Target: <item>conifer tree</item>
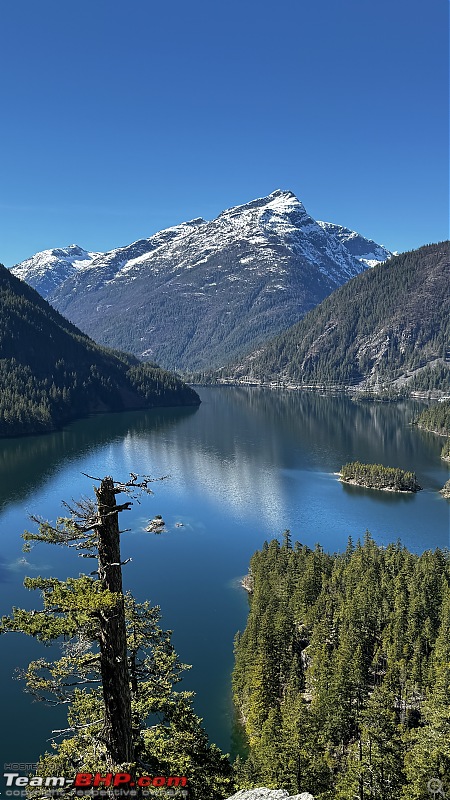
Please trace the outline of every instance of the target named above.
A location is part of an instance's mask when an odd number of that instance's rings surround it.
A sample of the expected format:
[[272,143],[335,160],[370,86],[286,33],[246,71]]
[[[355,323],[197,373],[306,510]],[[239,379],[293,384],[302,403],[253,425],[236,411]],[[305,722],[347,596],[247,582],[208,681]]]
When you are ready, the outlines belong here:
[[[86,500],[66,506],[71,516],[58,519],[55,526],[39,519],[39,533],[24,533],[25,549],[29,549],[34,541],[73,547],[81,557],[97,560],[97,569],[90,574],[61,581],[55,578],[26,578],[25,587],[42,591],[44,609],[30,611],[14,608],[12,616],[1,619],[0,632],[22,631],[47,644],[63,639],[63,657],[54,663],[39,659],[30,664],[24,675],[28,689],[37,699],[56,704],[68,704],[68,729],[53,732],[55,753],[41,757],[38,773],[43,776],[62,775],[69,777],[76,772],[128,772],[133,775],[181,775],[194,782],[189,786],[191,797],[213,799],[231,790],[229,762],[214,745],[209,745],[206,735],[191,707],[192,693],[173,691],[183,669],[170,642],[170,633],[159,629],[159,609],[138,603],[122,590],[122,563],[120,549],[119,513],[130,508],[132,499],[118,505],[115,497],[123,492],[133,499],[141,491],[149,492],[150,477],[139,480],[134,473],[124,484],[105,476],[95,488],[96,502]],[[57,744],[55,739],[65,735],[65,739]],[[149,716],[157,723],[148,726]]]
[[236,642],[236,664],[233,684],[235,700],[242,717],[249,748],[249,760],[236,771],[237,786],[244,788],[276,782],[292,794],[310,790],[318,800],[424,800],[429,794],[427,787],[443,785],[446,796],[450,793],[450,556],[448,551],[427,551],[420,556],[409,552],[400,543],[378,546],[367,531],[363,543],[350,541],[344,554],[326,555],[319,546],[312,551],[296,543],[291,551],[274,540],[251,558],[253,582],[248,626]]
[[410,732],[409,741],[412,745],[405,759],[407,782],[402,799],[407,800],[419,800],[423,795],[428,784],[438,786],[442,782],[441,796],[450,792],[450,589],[446,579],[443,578],[441,623],[433,654],[432,675],[433,681],[429,699],[424,704],[422,709],[424,725]]

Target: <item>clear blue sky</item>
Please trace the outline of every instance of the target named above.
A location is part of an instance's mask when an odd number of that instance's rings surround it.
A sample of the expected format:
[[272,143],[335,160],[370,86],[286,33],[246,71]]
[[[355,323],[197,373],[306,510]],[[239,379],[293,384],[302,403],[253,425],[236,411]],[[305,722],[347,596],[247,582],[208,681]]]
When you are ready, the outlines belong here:
[[76,243],[88,249],[106,250],[152,234],[157,230],[197,216],[211,219],[223,210],[280,188],[293,190],[314,217],[343,224],[399,251],[448,237],[448,0],[229,0],[41,0],[4,0],[0,5],[2,63],[0,79],[1,126],[0,139],[0,260],[9,266],[42,249]]

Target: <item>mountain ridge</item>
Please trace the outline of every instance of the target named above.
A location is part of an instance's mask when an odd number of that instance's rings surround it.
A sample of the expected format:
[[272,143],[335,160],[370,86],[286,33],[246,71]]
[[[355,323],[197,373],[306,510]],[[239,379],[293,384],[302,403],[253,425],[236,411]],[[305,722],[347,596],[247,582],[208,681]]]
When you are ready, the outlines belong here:
[[134,356],[99,347],[95,342],[64,318],[31,287],[21,281],[0,264],[0,436],[12,436],[52,431],[77,418],[94,412],[182,405],[198,405],[200,401],[195,392],[176,377],[151,364],[141,365]]
[[[353,232],[339,226],[316,222],[292,192],[277,190],[269,195],[225,210],[210,222],[199,218],[163,230],[147,238],[86,260],[83,268],[69,268],[69,274],[56,278],[47,295],[49,302],[78,326],[102,344],[126,350],[141,358],[155,360],[167,368],[189,371],[222,365],[289,326],[345,281],[367,268],[373,256],[388,258],[391,252],[374,242],[358,235],[359,251],[356,256],[345,243],[351,241]],[[12,272],[31,283],[37,279],[31,272],[31,259],[12,268]]]
[[397,390],[404,388],[420,391],[450,391],[450,297],[448,287],[449,242],[430,245],[392,257],[389,261],[361,274],[339,288],[295,325],[241,361],[219,372],[219,380],[268,384],[273,383],[302,387],[353,386],[363,390],[378,390],[389,385]]

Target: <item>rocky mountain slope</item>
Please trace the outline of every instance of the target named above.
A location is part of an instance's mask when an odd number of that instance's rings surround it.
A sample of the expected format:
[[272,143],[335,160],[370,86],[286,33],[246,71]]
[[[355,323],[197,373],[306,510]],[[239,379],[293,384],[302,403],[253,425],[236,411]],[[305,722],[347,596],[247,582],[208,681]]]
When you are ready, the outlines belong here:
[[30,285],[46,298],[68,278],[75,274],[80,270],[89,266],[100,253],[89,252],[76,245],[71,245],[66,248],[57,248],[43,251],[22,262],[11,270],[16,276]]
[[322,227],[327,233],[337,238],[351,254],[360,260],[368,266],[374,266],[379,263],[383,262],[393,254],[382,246],[378,245],[374,242],[365,238],[358,233],[347,228],[329,222],[318,221],[318,225]]
[[[151,237],[91,258],[93,253],[66,266],[41,253],[12,269],[14,273],[40,290],[57,309],[99,342],[129,351],[140,357],[154,359],[168,368],[195,370],[222,365],[291,325],[339,286],[374,263],[389,257],[389,251],[349,230],[329,223],[317,223],[306,211],[303,205],[292,193],[278,190],[266,197],[226,210],[210,223],[200,218],[160,232]],[[45,251],[52,254],[66,251]]]
[[198,405],[200,401],[196,393],[174,376],[150,364],[140,364],[135,357],[101,348],[57,312],[33,289],[21,281],[0,264],[0,436],[34,433],[52,430],[75,418],[92,412],[161,406]]
[[338,289],[294,326],[232,368],[222,370],[221,379],[268,383],[273,382],[309,386],[356,386],[365,390],[387,386],[427,391],[433,390],[450,391],[450,329],[449,242],[442,242],[396,256],[356,277]]

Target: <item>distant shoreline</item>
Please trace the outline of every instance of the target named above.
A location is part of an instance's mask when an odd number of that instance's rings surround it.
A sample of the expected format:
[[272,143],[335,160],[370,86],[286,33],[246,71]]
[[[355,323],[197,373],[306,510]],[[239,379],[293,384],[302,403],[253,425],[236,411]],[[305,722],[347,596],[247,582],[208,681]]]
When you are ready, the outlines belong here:
[[448,391],[436,389],[425,391],[408,391],[404,394],[400,391],[396,392],[395,388],[392,389],[393,395],[389,396],[387,388],[378,392],[368,387],[365,388],[353,385],[313,385],[276,382],[265,382],[256,380],[234,379],[221,379],[208,382],[187,381],[192,388],[201,387],[207,388],[214,387],[240,387],[259,388],[284,391],[297,391],[316,392],[333,396],[345,394],[368,401],[383,402],[396,402],[410,399],[427,400],[449,399]]

